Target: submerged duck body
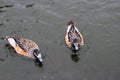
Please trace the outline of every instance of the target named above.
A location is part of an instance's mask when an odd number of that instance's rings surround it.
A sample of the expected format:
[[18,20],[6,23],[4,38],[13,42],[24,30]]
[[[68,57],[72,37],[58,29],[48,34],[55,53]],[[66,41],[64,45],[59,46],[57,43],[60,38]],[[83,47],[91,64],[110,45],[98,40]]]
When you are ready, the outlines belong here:
[[82,35],[74,24],[73,21],[69,21],[68,24],[66,33],[65,37],[65,41],[68,47],[73,50],[76,51],[80,49],[80,47],[84,46],[84,42],[83,37]]
[[3,38],[5,40],[14,48],[17,53],[30,58],[37,59],[41,62],[43,62],[43,61],[40,50],[37,44],[33,41],[28,39],[16,37],[11,37],[7,36]]

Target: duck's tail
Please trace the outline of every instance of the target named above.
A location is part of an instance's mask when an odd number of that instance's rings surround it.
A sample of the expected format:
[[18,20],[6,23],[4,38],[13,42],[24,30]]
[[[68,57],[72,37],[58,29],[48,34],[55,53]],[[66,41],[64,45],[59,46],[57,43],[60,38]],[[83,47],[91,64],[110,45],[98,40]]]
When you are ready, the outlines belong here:
[[70,19],[67,23],[68,27],[70,25],[74,25],[74,22],[71,20]]
[[4,36],[6,37],[1,37],[2,40],[6,40],[11,37],[7,36]]
[[17,44],[15,40],[14,39],[14,38],[7,36],[0,38],[7,41],[8,41],[11,46],[16,46]]

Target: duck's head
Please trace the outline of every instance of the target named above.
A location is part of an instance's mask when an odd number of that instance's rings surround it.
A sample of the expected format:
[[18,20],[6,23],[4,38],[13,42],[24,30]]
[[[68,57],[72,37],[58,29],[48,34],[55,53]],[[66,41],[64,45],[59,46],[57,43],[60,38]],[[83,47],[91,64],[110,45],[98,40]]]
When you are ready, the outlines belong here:
[[73,42],[73,46],[74,50],[78,50],[79,48],[79,44],[77,39],[74,39]]
[[80,49],[79,48],[78,43],[73,43],[75,51],[76,50]]
[[33,54],[42,64],[43,60],[43,59],[39,50],[38,49],[34,49]]

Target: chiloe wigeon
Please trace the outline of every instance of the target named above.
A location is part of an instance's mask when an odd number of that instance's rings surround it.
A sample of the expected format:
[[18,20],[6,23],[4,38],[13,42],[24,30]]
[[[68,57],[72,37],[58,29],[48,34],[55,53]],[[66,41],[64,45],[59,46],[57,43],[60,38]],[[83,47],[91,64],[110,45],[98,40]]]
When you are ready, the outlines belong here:
[[68,47],[73,50],[76,51],[77,51],[81,48],[80,47],[84,46],[84,40],[82,35],[79,31],[75,25],[73,21],[70,20],[67,24],[67,29],[65,37],[65,41]]
[[16,37],[4,36],[6,37],[1,38],[7,41],[15,50],[17,53],[30,58],[37,59],[42,63],[43,61],[43,59],[39,48],[37,44],[33,41],[29,39],[21,38],[14,36]]

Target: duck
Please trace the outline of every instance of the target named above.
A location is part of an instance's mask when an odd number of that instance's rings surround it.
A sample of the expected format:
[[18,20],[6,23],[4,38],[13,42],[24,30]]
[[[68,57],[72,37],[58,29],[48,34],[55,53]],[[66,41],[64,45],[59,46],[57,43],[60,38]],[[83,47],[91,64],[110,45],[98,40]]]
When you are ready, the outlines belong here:
[[68,47],[72,50],[74,51],[78,51],[80,48],[84,46],[84,41],[83,36],[75,25],[73,21],[71,20],[67,22],[67,30],[65,36],[65,42]]
[[7,36],[1,38],[9,43],[7,44],[9,44],[13,47],[16,52],[17,53],[26,57],[27,57],[38,60],[41,64],[43,61],[43,59],[39,48],[37,44],[33,41],[29,39],[17,37],[15,36],[13,37]]

